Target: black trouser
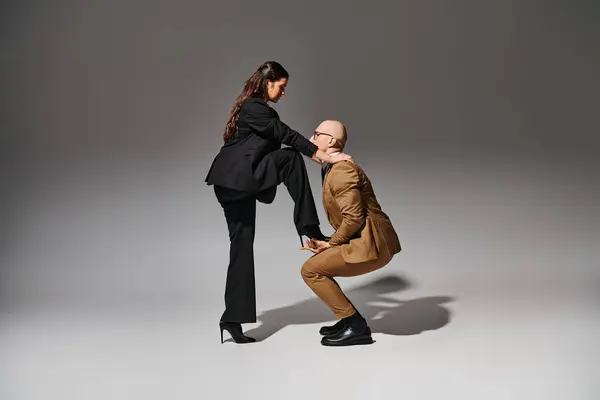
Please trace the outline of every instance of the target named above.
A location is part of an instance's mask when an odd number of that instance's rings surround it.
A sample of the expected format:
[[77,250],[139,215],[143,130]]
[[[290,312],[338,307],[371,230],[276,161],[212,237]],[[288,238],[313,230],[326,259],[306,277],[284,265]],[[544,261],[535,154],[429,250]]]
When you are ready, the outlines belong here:
[[255,234],[256,200],[268,204],[274,201],[278,184],[284,183],[294,202],[293,220],[299,235],[305,234],[305,227],[319,225],[319,220],[303,156],[299,152],[286,148],[271,152],[263,158],[253,174],[259,185],[258,192],[242,192],[217,186],[214,187],[216,197],[223,208],[229,231],[230,245],[230,259],[227,274],[225,294],[225,311],[220,320],[229,322],[250,323],[256,322],[256,303],[253,246]]

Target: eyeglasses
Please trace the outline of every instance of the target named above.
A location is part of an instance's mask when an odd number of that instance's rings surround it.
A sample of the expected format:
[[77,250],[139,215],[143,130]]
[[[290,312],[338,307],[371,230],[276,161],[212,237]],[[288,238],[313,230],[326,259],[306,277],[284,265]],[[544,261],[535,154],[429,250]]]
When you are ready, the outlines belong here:
[[316,138],[317,138],[321,135],[326,135],[331,137],[334,138],[332,135],[316,131],[315,131],[313,136]]

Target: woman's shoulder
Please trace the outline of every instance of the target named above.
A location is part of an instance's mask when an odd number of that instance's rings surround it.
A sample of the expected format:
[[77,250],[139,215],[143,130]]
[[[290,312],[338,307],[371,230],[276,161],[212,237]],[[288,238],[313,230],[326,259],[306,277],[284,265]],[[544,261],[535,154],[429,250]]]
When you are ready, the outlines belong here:
[[249,97],[243,102],[250,104],[250,103],[257,104],[261,104],[265,106],[268,106],[267,102],[263,99],[259,97]]
[[270,115],[276,115],[275,110],[266,103],[263,99],[257,98],[248,98],[242,103],[241,107],[241,111],[252,113],[256,113],[261,114],[267,113]]

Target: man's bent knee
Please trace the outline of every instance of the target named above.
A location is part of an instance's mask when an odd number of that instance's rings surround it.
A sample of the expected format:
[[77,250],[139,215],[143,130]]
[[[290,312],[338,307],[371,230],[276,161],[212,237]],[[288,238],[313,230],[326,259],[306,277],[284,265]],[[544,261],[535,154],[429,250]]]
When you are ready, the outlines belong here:
[[315,269],[316,265],[313,260],[314,260],[314,257],[305,262],[302,267],[300,272],[302,277],[305,281],[310,280],[312,280],[316,278],[318,274]]

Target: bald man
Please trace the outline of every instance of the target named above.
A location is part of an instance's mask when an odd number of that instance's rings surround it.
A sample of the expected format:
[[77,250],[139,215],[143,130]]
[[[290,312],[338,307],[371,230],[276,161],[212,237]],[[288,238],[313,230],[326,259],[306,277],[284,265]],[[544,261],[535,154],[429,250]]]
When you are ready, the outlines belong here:
[[[354,161],[344,161],[334,164],[322,165],[323,191],[323,203],[329,222],[336,231],[328,242],[312,239],[302,249],[311,251],[316,254],[306,261],[301,270],[304,281],[323,302],[328,306],[339,321],[335,325],[322,327],[320,331],[322,345],[331,346],[345,346],[372,343],[371,331],[366,321],[341,290],[334,277],[346,277],[362,275],[379,269],[388,264],[394,255],[402,250],[396,233],[389,218],[383,211],[374,193],[373,188],[365,172]],[[310,141],[329,154],[335,154],[344,150],[347,138],[346,130],[342,122],[329,120],[320,123]]]

